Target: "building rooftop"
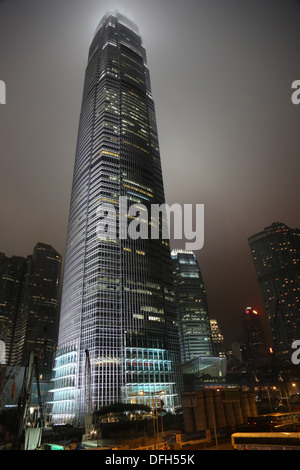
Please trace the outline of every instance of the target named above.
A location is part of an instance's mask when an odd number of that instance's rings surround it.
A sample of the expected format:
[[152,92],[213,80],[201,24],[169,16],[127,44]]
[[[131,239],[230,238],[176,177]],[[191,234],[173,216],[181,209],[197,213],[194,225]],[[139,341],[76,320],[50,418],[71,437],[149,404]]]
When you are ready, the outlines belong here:
[[104,23],[108,20],[108,18],[112,16],[116,18],[119,22],[133,31],[137,34],[139,35],[139,30],[136,24],[129,19],[128,19],[126,15],[117,10],[113,10],[115,11],[108,11],[103,17],[97,27],[95,34],[96,36],[96,34]]

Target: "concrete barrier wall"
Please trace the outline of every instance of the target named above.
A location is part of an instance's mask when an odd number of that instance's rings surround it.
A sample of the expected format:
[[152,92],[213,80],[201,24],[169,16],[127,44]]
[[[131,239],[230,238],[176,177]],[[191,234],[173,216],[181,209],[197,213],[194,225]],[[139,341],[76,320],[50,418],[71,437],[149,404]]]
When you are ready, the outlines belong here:
[[219,389],[220,390],[201,390],[193,392],[184,392],[182,395],[182,401],[184,420],[185,432],[192,432],[221,427],[225,427],[234,426],[238,424],[246,423],[249,416],[257,416],[257,408],[253,392],[247,391]]

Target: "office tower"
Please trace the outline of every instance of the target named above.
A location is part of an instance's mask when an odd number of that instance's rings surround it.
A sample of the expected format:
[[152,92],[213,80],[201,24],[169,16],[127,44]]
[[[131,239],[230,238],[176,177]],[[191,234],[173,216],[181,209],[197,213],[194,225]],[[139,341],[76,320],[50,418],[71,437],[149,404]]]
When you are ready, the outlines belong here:
[[61,267],[61,257],[52,246],[40,243],[37,243],[34,249],[33,254],[27,257],[24,263],[24,269],[21,281],[21,289],[15,325],[11,358],[11,364],[25,366],[28,361],[30,353],[32,352],[39,357],[39,364],[40,372],[44,378],[51,377],[53,362],[57,345],[59,317],[59,286]]
[[218,357],[226,357],[224,338],[219,327],[218,323],[216,319],[211,319],[210,322],[210,326],[212,342],[213,356]]
[[[244,338],[231,342],[231,350],[229,354],[229,359],[235,358],[238,362],[246,362],[249,360],[246,349]],[[232,357],[230,357],[231,354]]]
[[292,341],[300,338],[300,243],[300,233],[299,229],[292,229],[282,223],[277,222],[266,228],[261,232],[249,238],[249,245],[265,307],[273,339],[273,343],[274,353],[283,360],[290,362],[291,350]]
[[199,356],[212,356],[212,346],[210,326],[205,289],[197,259],[192,251],[178,250],[173,250],[171,254],[174,265],[176,307],[180,342],[181,358],[182,364]]
[[2,252],[0,255],[0,340],[4,342],[5,346],[5,364],[10,364],[11,358],[14,334],[21,293],[25,263],[25,258],[16,256],[7,257]]
[[[52,422],[82,422],[86,412],[117,402],[137,402],[151,404],[151,398],[163,389],[165,407],[172,410],[179,402],[178,386],[180,379],[179,339],[177,331],[171,258],[167,240],[124,235],[124,212],[127,225],[136,221],[136,215],[129,212],[133,204],[139,206],[140,229],[148,231],[153,224],[161,229],[162,220],[148,220],[152,205],[165,203],[154,105],[152,97],[145,50],[137,27],[119,13],[109,13],[101,20],[90,46],[86,71],[76,153],[70,209],[59,334],[59,344],[54,375]],[[115,227],[116,231],[108,229],[106,234],[98,230],[104,220]],[[102,213],[103,203],[107,210]]]
[[245,338],[245,344],[247,349],[248,355],[248,359],[252,361],[257,365],[261,365],[263,360],[267,358],[267,348],[265,334],[262,321],[262,314],[257,310],[251,307],[247,307],[243,313],[242,311],[242,321],[244,330]]

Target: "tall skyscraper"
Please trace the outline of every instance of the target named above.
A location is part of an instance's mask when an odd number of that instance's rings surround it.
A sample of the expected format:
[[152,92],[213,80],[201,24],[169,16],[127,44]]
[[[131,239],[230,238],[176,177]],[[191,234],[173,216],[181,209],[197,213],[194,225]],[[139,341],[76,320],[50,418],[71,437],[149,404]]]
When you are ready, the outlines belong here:
[[52,246],[37,242],[32,255],[25,257],[13,256],[9,258],[0,253],[0,339],[5,345],[5,364],[23,366],[27,364],[31,352],[40,357],[40,367],[44,377],[51,376],[54,357],[57,346],[59,315],[59,288],[61,268],[61,257]]
[[182,364],[199,356],[213,356],[211,334],[205,287],[203,282],[201,272],[196,257],[192,251],[178,250],[173,250],[171,254],[174,263],[175,283],[175,289],[177,312],[177,316],[180,340],[181,358]]
[[243,313],[242,311],[242,321],[244,329],[245,337],[245,345],[247,349],[248,355],[248,360],[253,361],[257,365],[262,365],[264,360],[266,360],[267,356],[267,350],[266,337],[263,326],[262,319],[262,314],[258,311],[251,307],[247,307]]
[[216,319],[210,319],[210,325],[212,341],[213,356],[218,357],[226,357],[226,352],[224,338],[219,327],[218,323]]
[[292,229],[282,223],[277,222],[266,228],[261,232],[249,238],[249,244],[267,315],[274,343],[274,352],[280,357],[290,362],[291,352],[291,345],[294,340],[300,339],[300,233],[299,229]]
[[[101,20],[90,46],[84,86],[71,198],[59,335],[59,345],[55,368],[52,418],[54,422],[82,421],[89,401],[91,410],[116,402],[138,402],[150,404],[153,396],[163,390],[165,406],[170,409],[179,404],[180,374],[179,342],[177,329],[171,259],[168,242],[160,237],[156,239],[124,235],[121,219],[135,223],[137,214],[130,213],[129,205],[140,205],[138,218],[141,232],[146,233],[154,225],[161,230],[162,218],[150,221],[147,217],[153,204],[164,204],[164,193],[154,105],[152,97],[145,51],[137,27],[120,13],[109,13]],[[99,226],[105,220],[115,226],[115,232],[108,230],[107,236],[99,235]],[[100,210],[106,203],[106,219]]]
[[26,259],[18,256],[6,257],[2,252],[0,255],[0,340],[4,342],[5,346],[5,363],[10,365],[11,359],[12,349],[14,342],[15,329],[23,281],[24,270]]
[[52,246],[38,242],[34,249],[33,254],[27,257],[24,266],[20,295],[14,333],[12,350],[10,363],[13,365],[19,365],[26,366],[31,351],[39,357],[39,363],[40,371],[44,378],[50,379],[52,372],[54,358],[57,346],[59,318],[59,288],[62,258]]

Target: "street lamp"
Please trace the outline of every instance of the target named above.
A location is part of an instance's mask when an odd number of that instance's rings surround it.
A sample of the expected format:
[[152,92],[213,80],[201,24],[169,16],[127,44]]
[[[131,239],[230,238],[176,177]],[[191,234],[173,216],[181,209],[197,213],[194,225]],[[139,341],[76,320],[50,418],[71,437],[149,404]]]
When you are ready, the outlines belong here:
[[[153,422],[154,440],[154,448],[156,451],[156,445],[158,434],[158,423],[157,406],[157,402],[155,405],[155,410],[154,407],[154,396],[156,395],[160,396],[160,395],[164,394],[164,390],[160,390],[162,391],[154,392],[150,392],[152,400],[152,406]],[[155,419],[156,421],[156,427],[155,424]],[[156,432],[156,428],[157,426],[157,430]]]
[[[159,434],[158,423],[157,404],[156,402],[155,405],[155,409],[154,406],[154,396],[160,396],[164,394],[166,392],[163,390],[158,391],[150,392],[151,400],[152,412],[153,420],[153,424],[154,444],[154,448],[156,451],[156,443],[157,437]],[[140,395],[142,396],[145,395],[144,391],[140,391],[139,394]],[[156,426],[155,423],[155,419],[156,421]]]
[[[158,439],[159,437],[159,421],[158,416],[157,401],[156,403],[156,417],[157,433]],[[163,419],[161,414],[161,442],[163,438]],[[157,393],[158,396],[161,402],[161,396],[165,393],[163,389],[162,391],[158,392]]]

